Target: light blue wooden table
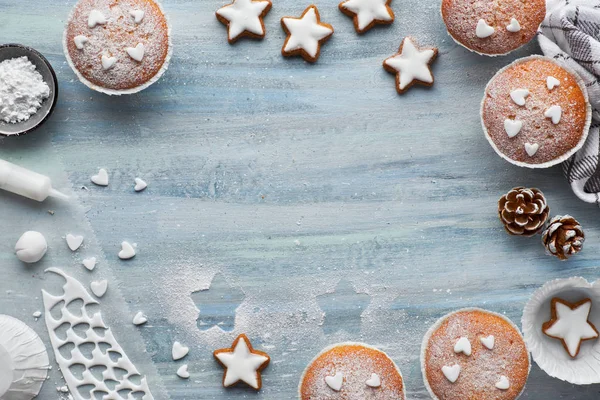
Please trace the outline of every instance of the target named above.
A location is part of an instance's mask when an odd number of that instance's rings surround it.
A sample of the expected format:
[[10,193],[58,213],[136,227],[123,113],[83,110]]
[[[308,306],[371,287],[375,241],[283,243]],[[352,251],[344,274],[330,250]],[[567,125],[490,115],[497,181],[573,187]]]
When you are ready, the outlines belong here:
[[[397,19],[394,24],[357,37],[350,19],[338,12],[336,0],[323,0],[317,3],[324,21],[332,24],[336,31],[315,66],[279,55],[284,36],[278,19],[285,15],[298,15],[309,3],[287,0],[276,1],[266,20],[267,38],[263,42],[245,41],[229,46],[224,28],[213,15],[223,0],[164,0],[164,6],[172,23],[175,52],[171,67],[159,83],[140,94],[119,98],[96,94],[80,84],[66,63],[61,46],[63,26],[74,1],[0,0],[0,41],[33,45],[50,59],[60,80],[60,100],[51,121],[34,135],[0,140],[0,157],[51,175],[57,186],[76,197],[71,203],[30,203],[9,194],[0,194],[0,311],[27,321],[49,345],[43,320],[35,322],[30,314],[42,308],[40,289],[59,290],[60,280],[42,273],[45,267],[58,266],[85,283],[105,277],[111,284],[101,305],[104,317],[141,373],[147,374],[156,399],[294,399],[301,372],[314,355],[329,344],[348,340],[365,342],[383,348],[403,370],[410,399],[428,399],[420,374],[419,353],[422,336],[436,319],[455,308],[478,306],[501,312],[520,324],[521,311],[531,292],[549,279],[579,275],[594,280],[598,275],[599,210],[576,200],[558,169],[531,171],[514,167],[497,157],[482,135],[478,112],[484,86],[498,69],[518,57],[540,51],[534,43],[508,57],[490,59],[474,55],[454,44],[447,36],[438,13],[438,1],[406,0],[392,3]],[[537,186],[546,193],[553,213],[574,214],[586,229],[587,241],[583,253],[565,264],[546,256],[538,239],[511,238],[505,234],[496,215],[496,202],[501,194],[516,185]],[[236,334],[247,332],[256,346],[272,356],[261,393],[220,387],[222,370],[210,355],[216,347],[228,347]],[[433,69],[437,81],[431,90],[416,88],[401,97],[396,94],[393,76],[382,70],[381,61],[394,53],[405,35],[413,35],[421,45],[439,46],[440,56]],[[578,387],[550,378],[534,364],[524,399],[596,399],[600,386]],[[51,249],[41,264],[25,268],[12,254],[19,234],[32,228],[45,233]],[[181,363],[171,361],[170,348],[175,339],[190,346],[188,382],[174,375]],[[139,243],[139,256],[125,264],[116,257],[121,240]],[[55,388],[64,384],[56,366],[40,396],[42,400],[60,398]],[[84,234],[85,247],[71,254],[62,237],[69,232]],[[102,166],[112,174],[109,188],[93,187],[88,180]],[[93,274],[84,270],[79,261],[94,254],[101,260]],[[148,325],[136,329],[129,321],[139,309],[150,317]],[[150,184],[145,193],[133,193],[134,177],[141,176]]]

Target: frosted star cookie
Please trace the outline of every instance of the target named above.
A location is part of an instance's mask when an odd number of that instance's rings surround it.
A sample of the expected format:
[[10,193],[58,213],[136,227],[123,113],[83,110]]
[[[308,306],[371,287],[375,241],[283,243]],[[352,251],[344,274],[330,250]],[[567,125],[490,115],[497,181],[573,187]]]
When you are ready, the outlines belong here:
[[482,54],[494,56],[506,54],[524,45],[533,39],[546,14],[546,0],[506,0],[494,1],[488,0],[484,1],[468,0],[442,0],[441,13],[449,34],[457,43],[472,51]]
[[231,348],[227,348],[216,350],[213,354],[215,358],[225,370],[223,378],[223,387],[229,387],[239,382],[243,382],[256,390],[260,390],[262,385],[261,376],[261,371],[267,367],[270,361],[270,357],[266,353],[254,350],[248,338],[245,334],[241,334],[234,341]]
[[412,86],[417,83],[426,86],[432,86],[434,82],[434,78],[430,66],[437,56],[438,52],[437,48],[430,48],[422,49],[418,48],[410,37],[406,37],[401,44],[398,53],[382,62],[385,70],[396,75],[396,88],[398,93],[402,94]]
[[171,55],[170,28],[161,6],[153,0],[79,0],[69,17],[63,37],[63,46],[68,63],[82,82],[92,89],[111,95],[118,95],[139,92],[158,80],[167,69]]
[[315,62],[319,59],[321,45],[333,35],[334,31],[333,26],[321,22],[318,10],[315,5],[311,5],[303,12],[302,16],[298,18],[292,17],[283,17],[281,20],[282,27],[287,35],[282,50],[282,55],[287,57],[300,55],[308,62]]
[[225,6],[216,11],[216,16],[219,21],[227,26],[229,43],[235,43],[240,37],[249,37],[257,39],[263,39],[266,33],[263,19],[271,9],[272,3],[268,0],[235,0],[230,4]]
[[332,399],[342,399],[405,400],[405,389],[402,376],[396,364],[383,352],[370,346],[359,343],[340,343],[324,349],[306,368],[300,381],[299,388],[299,400]]
[[369,30],[377,24],[391,24],[394,20],[394,14],[390,6],[391,0],[346,0],[339,4],[340,11],[346,15],[353,18],[355,29],[358,33],[364,33]]
[[424,338],[421,350],[421,366],[426,387],[433,399],[448,400],[480,399],[513,400],[519,397],[525,386],[530,368],[529,354],[518,328],[504,316],[480,309],[463,309],[444,316],[431,327]]

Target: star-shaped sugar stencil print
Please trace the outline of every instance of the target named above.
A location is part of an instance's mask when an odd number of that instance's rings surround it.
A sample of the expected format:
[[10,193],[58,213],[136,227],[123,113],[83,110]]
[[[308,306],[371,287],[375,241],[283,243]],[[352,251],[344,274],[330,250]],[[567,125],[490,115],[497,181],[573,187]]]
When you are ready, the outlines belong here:
[[337,285],[333,293],[327,293],[317,297],[317,302],[321,309],[325,314],[323,325],[322,327],[325,334],[330,334],[342,330],[351,334],[359,334],[361,329],[361,320],[362,314],[369,304],[371,300],[369,295],[365,293],[358,293],[354,287],[347,280],[341,280]]
[[334,32],[333,26],[320,22],[320,16],[316,6],[312,5],[305,10],[300,18],[290,17],[282,17],[281,22],[282,26],[287,35],[282,50],[282,55],[287,57],[299,55],[309,62],[316,62],[320,55],[320,50],[322,43],[329,39]]
[[232,3],[221,8],[216,11],[216,16],[219,21],[228,27],[228,43],[234,43],[240,38],[245,36],[257,39],[263,39],[266,33],[263,19],[270,10],[272,6],[271,2],[267,0],[234,0]]
[[593,324],[588,320],[591,309],[592,303],[590,299],[585,299],[576,303],[570,303],[564,300],[557,298],[553,298],[551,302],[551,319],[543,324],[542,329],[545,334],[553,338],[560,339],[565,349],[572,358],[575,358],[579,352],[582,341],[599,338],[599,333]]
[[221,273],[217,273],[214,277],[208,289],[192,292],[191,297],[199,312],[197,323],[198,328],[202,331],[208,330],[216,326],[227,333],[234,330],[236,313],[237,309],[245,299],[245,293],[239,288],[230,286],[226,279]]
[[383,62],[383,66],[387,71],[396,75],[396,88],[399,94],[403,94],[407,90],[416,83],[426,86],[431,86],[434,82],[434,78],[430,66],[437,56],[438,52],[437,48],[428,48],[422,49],[418,48],[410,37],[406,37],[403,41],[397,54],[387,59]]
[[254,350],[248,338],[245,334],[240,334],[233,343],[231,348],[227,348],[216,350],[213,354],[216,360],[221,364],[224,369],[223,384],[224,387],[229,387],[241,381],[247,384],[258,391],[262,385],[260,372],[269,365],[270,359],[266,353]]
[[391,0],[348,0],[339,4],[339,8],[341,12],[353,18],[356,31],[359,33],[363,33],[369,30],[377,24],[391,24],[394,20],[394,14],[390,6]]

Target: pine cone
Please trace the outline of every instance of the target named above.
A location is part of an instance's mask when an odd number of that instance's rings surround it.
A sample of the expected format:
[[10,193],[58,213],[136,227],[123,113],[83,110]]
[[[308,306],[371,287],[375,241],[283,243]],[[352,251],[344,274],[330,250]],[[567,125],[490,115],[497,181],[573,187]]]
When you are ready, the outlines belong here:
[[579,223],[572,216],[566,215],[552,218],[547,229],[543,231],[542,241],[547,250],[547,253],[555,256],[562,260],[567,260],[569,256],[578,253],[582,248],[585,239],[583,230]]
[[548,218],[549,210],[546,200],[543,194],[540,190],[534,188],[530,189],[522,187],[517,187],[510,191],[499,200],[498,205],[499,216],[507,232],[512,235],[532,236],[540,232]]

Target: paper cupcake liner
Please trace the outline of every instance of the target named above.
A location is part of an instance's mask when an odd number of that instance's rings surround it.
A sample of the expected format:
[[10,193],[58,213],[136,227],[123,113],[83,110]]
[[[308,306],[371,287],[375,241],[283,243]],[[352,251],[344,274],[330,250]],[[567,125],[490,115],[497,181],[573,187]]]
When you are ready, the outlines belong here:
[[[505,160],[516,166],[534,169],[548,168],[561,163],[565,161],[583,147],[587,139],[592,119],[592,109],[584,82],[580,76],[572,69],[563,63],[548,57],[537,55],[530,56],[518,59],[498,71],[490,80],[486,86],[480,108],[480,116],[482,128],[486,138],[496,153]],[[517,161],[510,158],[499,150],[491,138],[483,120],[483,114],[487,90],[490,84],[496,77],[504,72],[509,68],[515,65],[535,59],[542,59],[553,63],[561,67],[574,76],[584,96],[586,107],[586,119],[583,133],[577,145],[563,155],[545,163],[533,164]]]
[[[433,400],[440,400],[435,394],[428,382],[425,367],[425,358],[427,346],[431,337],[439,328],[447,318],[457,313],[462,312],[478,311],[490,314],[499,317],[504,320],[518,332],[521,332],[518,326],[512,321],[504,315],[487,310],[475,307],[459,309],[447,314],[438,319],[429,329],[426,333],[422,341],[420,357],[421,372],[426,389]],[[514,399],[518,399],[524,392],[526,386],[525,384],[522,390]],[[531,358],[528,352],[529,366],[528,375],[531,369]],[[527,348],[527,342],[525,342]]]
[[600,340],[594,340],[582,341],[580,351],[577,357],[573,359],[569,356],[559,339],[552,338],[542,333],[542,324],[551,319],[551,299],[555,297],[574,302],[589,298],[593,301],[589,319],[595,326],[600,326],[600,287],[596,282],[592,283],[581,277],[573,277],[566,279],[559,279],[548,282],[535,292],[525,306],[522,318],[522,325],[526,343],[532,355],[533,359],[541,369],[551,376],[574,384],[581,385],[600,383]]
[[154,0],[165,18],[167,25],[168,49],[166,57],[160,70],[149,80],[143,84],[133,88],[125,89],[111,89],[102,87],[91,82],[84,77],[75,66],[68,51],[67,34],[67,29],[66,27],[72,19],[76,8],[74,6],[68,18],[63,35],[63,51],[69,65],[80,81],[92,90],[113,96],[127,95],[137,93],[147,88],[159,80],[167,70],[173,53],[172,32],[171,25],[162,5],[159,1]]

